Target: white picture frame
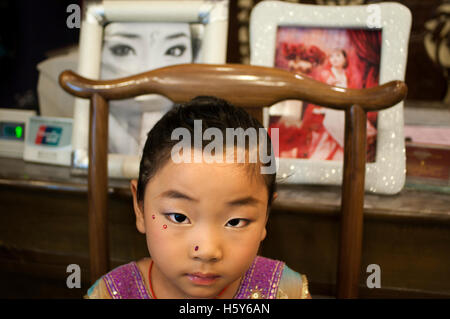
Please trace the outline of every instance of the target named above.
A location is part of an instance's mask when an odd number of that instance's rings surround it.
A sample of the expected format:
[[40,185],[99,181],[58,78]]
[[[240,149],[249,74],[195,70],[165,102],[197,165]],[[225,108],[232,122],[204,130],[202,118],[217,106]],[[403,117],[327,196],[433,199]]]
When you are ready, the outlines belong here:
[[[80,33],[79,50],[78,74],[86,78],[99,79],[101,72],[102,47],[105,24],[113,22],[154,22],[177,23],[195,23],[203,25],[203,37],[201,41],[201,57],[197,60],[202,63],[221,64],[225,63],[226,58],[228,23],[228,0],[211,1],[205,0],[183,1],[166,1],[104,0],[102,1],[85,1]],[[89,100],[76,98],[74,104],[72,150],[72,174],[79,175],[87,175],[88,161],[89,109]],[[108,176],[114,178],[134,178],[138,177],[140,155],[110,154],[108,156]]]
[[[278,1],[264,1],[255,6],[251,14],[250,23],[250,43],[251,65],[274,67],[275,57],[277,30],[279,26],[293,26],[309,28],[381,29],[381,57],[379,71],[379,85],[395,80],[404,81],[406,67],[409,36],[411,27],[411,14],[408,8],[398,3],[384,3],[356,6],[327,6],[295,4]],[[378,113],[375,162],[366,163],[365,189],[369,192],[384,194],[396,194],[403,188],[405,181],[405,150],[403,128],[403,101],[396,105]],[[294,184],[319,184],[342,185],[343,161],[318,160],[280,157],[277,175],[281,183]],[[269,112],[269,107],[265,107],[264,112],[264,126],[268,128]]]

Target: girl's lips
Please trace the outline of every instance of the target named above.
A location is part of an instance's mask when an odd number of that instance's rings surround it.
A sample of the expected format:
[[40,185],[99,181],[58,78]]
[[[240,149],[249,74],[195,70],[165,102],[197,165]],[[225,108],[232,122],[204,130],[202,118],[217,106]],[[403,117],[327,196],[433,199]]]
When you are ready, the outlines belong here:
[[192,283],[199,285],[209,285],[215,282],[220,276],[215,274],[208,274],[195,273],[191,274],[187,274],[187,276]]

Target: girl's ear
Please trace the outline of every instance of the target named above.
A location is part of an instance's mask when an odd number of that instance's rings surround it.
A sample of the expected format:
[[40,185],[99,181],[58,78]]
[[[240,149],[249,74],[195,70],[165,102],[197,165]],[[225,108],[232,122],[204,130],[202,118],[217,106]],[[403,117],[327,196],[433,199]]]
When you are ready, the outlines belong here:
[[138,180],[134,179],[130,181],[130,188],[132,193],[133,199],[133,204],[134,210],[136,217],[136,226],[138,231],[144,234],[146,233],[145,228],[145,220],[144,216],[143,205],[137,201],[137,181]]
[[264,226],[263,232],[262,232],[260,240],[262,242],[265,238],[267,234],[266,226]]
[[[264,229],[261,235],[261,240],[262,242],[265,238],[267,234],[267,232],[266,227],[269,215],[267,211],[266,214],[266,218],[265,222]],[[278,193],[276,192],[274,192],[272,196],[272,204],[275,201],[278,196]]]
[[272,199],[272,203],[275,201],[278,196],[278,194],[279,193],[275,192],[274,191]]

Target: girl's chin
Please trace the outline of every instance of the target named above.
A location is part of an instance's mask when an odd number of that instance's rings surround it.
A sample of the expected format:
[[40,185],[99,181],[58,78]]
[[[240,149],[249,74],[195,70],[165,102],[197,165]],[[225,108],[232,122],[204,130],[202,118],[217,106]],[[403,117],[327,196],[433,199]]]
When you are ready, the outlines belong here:
[[208,294],[209,295],[203,294],[199,294],[191,295],[186,299],[215,299],[219,293],[215,294],[212,294],[214,295]]
[[214,299],[220,294],[221,290],[217,291],[215,290],[217,289],[212,289],[209,287],[205,287],[197,288],[198,287],[191,289],[185,292],[188,299]]

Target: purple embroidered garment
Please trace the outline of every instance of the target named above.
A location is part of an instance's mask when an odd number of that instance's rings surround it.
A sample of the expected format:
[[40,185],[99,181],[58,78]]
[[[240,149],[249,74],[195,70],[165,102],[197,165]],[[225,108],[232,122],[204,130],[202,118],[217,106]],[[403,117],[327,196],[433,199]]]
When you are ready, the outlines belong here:
[[278,289],[284,266],[284,262],[257,256],[249,269],[244,276],[239,289],[234,298],[237,299],[276,299]]
[[[250,267],[245,274],[243,278],[240,286],[234,298],[237,299],[275,299],[277,295],[278,289],[285,263],[280,261],[257,256]],[[144,281],[135,261],[119,267],[104,276],[103,278],[109,293],[113,299],[150,299],[151,297],[145,287]]]
[[138,268],[136,262],[132,262],[125,265],[119,267],[104,276],[104,281],[110,295],[113,299],[149,299],[151,298],[147,291],[145,287],[144,281]]

